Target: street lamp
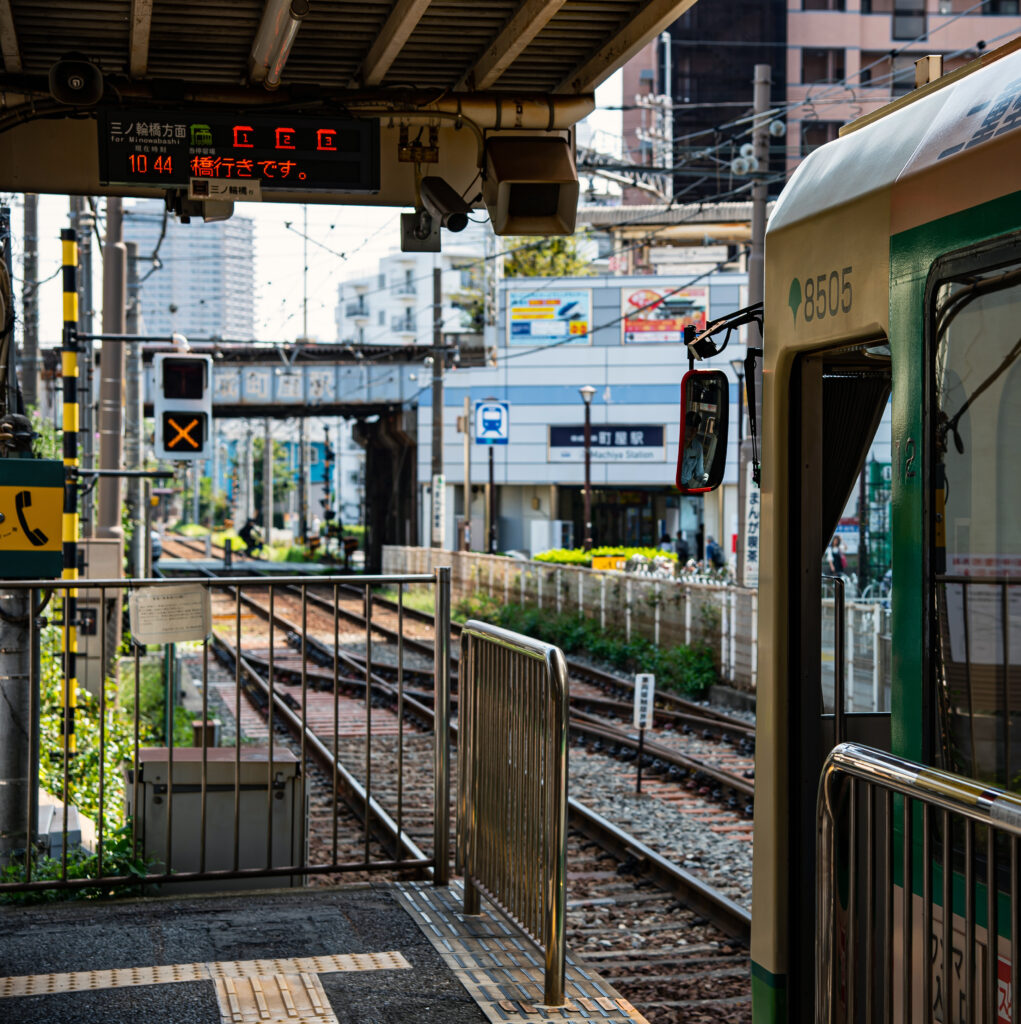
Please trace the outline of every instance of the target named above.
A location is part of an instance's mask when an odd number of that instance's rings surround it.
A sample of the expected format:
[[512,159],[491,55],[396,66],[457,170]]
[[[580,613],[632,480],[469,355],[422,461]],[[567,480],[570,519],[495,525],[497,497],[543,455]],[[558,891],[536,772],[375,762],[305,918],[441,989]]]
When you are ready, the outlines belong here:
[[740,454],[740,447],[743,440],[744,400],[744,393],[743,389],[744,379],[744,361],[741,359],[733,359],[729,362],[738,378],[738,450]]
[[583,546],[585,551],[590,551],[593,545],[591,515],[591,490],[590,467],[591,437],[591,402],[596,390],[593,386],[586,385],[579,388],[585,407],[584,434],[584,535]]

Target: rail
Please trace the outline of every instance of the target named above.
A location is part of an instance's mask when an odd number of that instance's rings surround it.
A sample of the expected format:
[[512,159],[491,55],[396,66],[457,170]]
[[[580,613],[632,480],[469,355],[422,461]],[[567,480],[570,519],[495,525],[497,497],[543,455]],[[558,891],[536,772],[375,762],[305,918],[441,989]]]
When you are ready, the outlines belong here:
[[1021,951],[1021,799],[1017,795],[851,742],[836,746],[824,764],[818,796],[816,1022],[820,1024],[865,1020],[1019,1021],[1018,986]]
[[[0,892],[120,888],[169,883],[208,887],[216,883],[250,884],[261,877],[296,886],[311,875],[369,871],[432,873],[436,885],[449,881],[449,568],[428,575],[277,577],[46,581],[4,581],[1,595],[30,594],[34,613],[25,620],[28,686],[17,712],[24,742],[5,752],[4,798],[0,803]],[[404,615],[398,611],[395,749],[386,769],[374,755],[373,698],[383,694],[372,674],[371,586],[383,585],[397,589],[399,606],[408,585],[435,586],[438,633],[435,654],[432,851],[424,851],[402,832],[405,750],[412,741],[404,732]],[[314,756],[333,776],[334,794],[348,776],[339,759],[343,744],[354,745],[363,762],[365,818],[362,833],[339,818],[336,800],[326,814],[317,815],[315,841],[310,844],[305,765]],[[340,588],[353,586],[365,591],[364,662],[349,655],[341,642]],[[385,816],[373,793],[397,791],[398,848],[392,858],[370,846]],[[77,679],[65,673],[63,616],[71,589],[77,593]],[[121,601],[133,604],[130,653],[119,658],[105,623],[119,624]],[[266,720],[251,716],[241,692],[255,693],[251,656],[268,664],[259,695]],[[342,721],[339,706],[345,689],[354,692],[364,711],[358,734]],[[183,668],[196,721],[178,721]],[[333,587],[332,612],[312,605],[308,588]],[[256,592],[269,607],[262,628],[254,630],[251,609]],[[162,694],[163,711],[145,711],[143,693],[151,688]],[[276,724],[290,726],[297,737],[293,753],[275,734]],[[218,745],[216,715],[226,718],[232,735]],[[330,642],[322,645],[308,635],[310,607],[319,631]],[[57,821],[43,836],[41,820]],[[291,621],[279,614],[287,602]],[[54,810],[40,814],[39,801]]]
[[481,893],[498,906],[543,950],[545,957],[545,1004],[558,1007],[564,1003],[565,946],[568,693],[566,665],[560,649],[501,628],[470,620],[462,630],[459,692],[457,862],[465,877],[465,914],[479,914]]

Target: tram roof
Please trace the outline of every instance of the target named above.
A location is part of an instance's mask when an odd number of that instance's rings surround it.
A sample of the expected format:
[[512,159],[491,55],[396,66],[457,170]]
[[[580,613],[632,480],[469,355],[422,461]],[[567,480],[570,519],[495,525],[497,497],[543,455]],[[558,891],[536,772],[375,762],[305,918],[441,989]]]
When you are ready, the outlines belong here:
[[[862,118],[842,128],[840,138],[816,150],[800,164],[774,207],[767,231],[773,233],[885,190],[932,169],[937,164],[958,157],[983,144],[976,134],[991,104],[1021,73],[1021,38]],[[967,207],[975,204],[975,191],[966,187],[957,198]],[[894,232],[914,225],[892,217],[889,229]],[[992,133],[985,144],[1001,139],[1005,132]],[[952,211],[933,207],[937,216]],[[939,197],[928,195],[927,200],[938,201]]]

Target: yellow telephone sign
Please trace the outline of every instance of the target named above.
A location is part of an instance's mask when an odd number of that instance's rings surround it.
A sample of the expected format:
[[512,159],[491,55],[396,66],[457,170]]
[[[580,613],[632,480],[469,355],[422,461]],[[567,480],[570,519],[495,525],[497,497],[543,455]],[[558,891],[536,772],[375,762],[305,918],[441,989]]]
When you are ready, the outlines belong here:
[[63,565],[62,532],[64,489],[64,465],[58,460],[18,459],[0,459],[0,578],[51,578],[60,576]]

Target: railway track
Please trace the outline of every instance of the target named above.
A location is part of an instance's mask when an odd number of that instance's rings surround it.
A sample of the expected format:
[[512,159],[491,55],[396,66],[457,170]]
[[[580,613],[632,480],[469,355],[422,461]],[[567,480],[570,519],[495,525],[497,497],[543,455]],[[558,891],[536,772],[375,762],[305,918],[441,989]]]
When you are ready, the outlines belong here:
[[[750,926],[748,912],[601,814],[599,791],[583,786],[585,798],[570,801],[568,944],[574,961],[596,968],[654,1022],[750,1020],[749,971],[746,945]],[[431,811],[432,706],[405,693],[402,710],[413,717],[402,726],[394,709],[379,705],[372,710],[373,747],[371,828],[366,829],[366,788],[358,776],[364,777],[365,682],[349,671],[336,691],[309,689],[308,668],[302,682],[273,680],[255,665],[269,665],[270,621],[251,619],[244,626],[241,669],[248,698],[253,699],[275,735],[305,760],[311,783],[310,851],[335,851],[346,842],[353,853],[370,848],[377,859],[424,847],[431,836]],[[216,635],[213,644],[232,674],[238,674],[237,651],[229,639]],[[374,676],[370,690],[380,705],[397,696],[390,682]],[[391,766],[403,749],[405,789],[398,793]],[[300,727],[303,700],[310,729]]]

